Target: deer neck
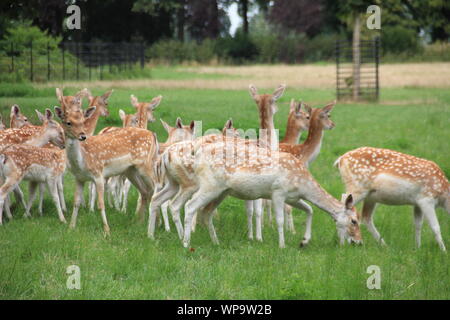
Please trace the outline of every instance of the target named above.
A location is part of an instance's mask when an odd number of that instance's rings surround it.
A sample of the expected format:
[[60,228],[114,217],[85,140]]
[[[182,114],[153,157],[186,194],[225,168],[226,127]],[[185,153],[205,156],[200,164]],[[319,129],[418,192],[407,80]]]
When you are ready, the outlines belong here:
[[298,144],[298,143],[300,136],[300,130],[295,125],[295,119],[293,122],[289,116],[286,128],[286,133],[281,143],[289,144],[293,145]]
[[97,107],[92,116],[84,120],[84,126],[86,131],[86,135],[91,136],[94,134],[101,112],[100,108],[98,106],[97,101],[98,97],[96,97],[89,106],[90,107],[96,105]]
[[85,166],[84,155],[84,149],[81,143],[78,139],[69,138],[66,136],[65,142],[67,158],[71,165],[70,167],[72,171],[82,171]]
[[295,156],[303,159],[304,163],[308,167],[310,163],[314,161],[320,152],[323,136],[323,127],[317,120],[311,123],[309,130],[307,138],[304,143],[297,145],[294,151]]
[[316,206],[330,214],[330,215],[335,221],[339,214],[345,210],[344,204],[339,201],[332,196],[325,190],[310,176],[309,182],[302,184],[302,192],[304,199],[311,202]]
[[138,112],[137,117],[137,127],[140,128],[147,129],[148,121],[146,107],[141,107]]
[[43,127],[40,127],[38,131],[31,136],[25,143],[26,144],[37,147],[41,147],[48,143],[49,143],[50,139],[49,133],[45,130],[47,129]]
[[270,145],[271,149],[275,149],[278,143],[278,138],[274,127],[273,114],[266,114],[260,113],[260,130],[263,129],[260,133],[260,141],[264,142],[262,143]]

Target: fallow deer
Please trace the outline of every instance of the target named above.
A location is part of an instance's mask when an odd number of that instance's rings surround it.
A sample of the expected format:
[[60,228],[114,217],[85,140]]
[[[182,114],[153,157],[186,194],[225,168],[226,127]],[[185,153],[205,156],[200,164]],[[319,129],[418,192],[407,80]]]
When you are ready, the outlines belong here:
[[238,138],[239,132],[233,128],[233,123],[231,119],[226,122],[221,134],[212,134],[199,137],[193,141],[185,141],[173,144],[162,153],[155,166],[155,175],[156,187],[155,192],[152,198],[149,214],[148,236],[154,239],[155,224],[157,215],[160,209],[166,202],[170,200],[169,206],[180,240],[183,234],[183,229],[180,218],[180,212],[184,204],[192,195],[197,189],[197,184],[196,177],[193,171],[192,163],[193,155],[200,148],[206,144],[213,143],[224,140],[226,136]]
[[81,90],[73,96],[65,96],[64,97],[63,92],[60,88],[56,88],[56,96],[60,104],[61,109],[66,112],[81,110],[82,104],[82,98],[85,97],[89,95],[88,91],[89,90],[85,88]]
[[[142,210],[146,206],[153,192],[153,163],[157,155],[158,144],[155,134],[147,130],[136,128],[123,128],[101,135],[87,137],[84,123],[95,111],[95,106],[89,108],[85,111],[77,110],[67,112],[58,107],[55,108],[57,116],[61,119],[66,139],[66,151],[70,166],[69,170],[73,173],[76,183],[74,207],[71,219],[70,227],[75,227],[81,199],[80,195],[83,190],[84,183],[88,181],[95,182],[99,207],[102,218],[104,231],[107,236],[111,233],[107,220],[104,202],[104,189],[105,179],[114,176],[124,174],[138,190],[141,195],[143,203]],[[141,209],[140,216],[143,219],[143,213]]]
[[435,211],[435,207],[442,207],[450,214],[450,185],[443,172],[436,163],[392,150],[368,147],[363,147],[348,152],[338,158],[335,164],[339,169],[343,181],[346,187],[346,192],[352,192],[356,205],[359,201],[364,201],[362,212],[362,222],[366,224],[369,231],[380,244],[385,244],[373,221],[373,214],[377,203],[392,205],[414,205],[415,232],[417,248],[421,246],[421,232],[424,216],[428,222],[442,251],[446,250],[441,234]]
[[108,100],[112,93],[114,93],[112,89],[106,92],[101,96],[93,96],[89,90],[85,89],[86,91],[86,95],[89,101],[89,107],[96,106],[94,114],[90,117],[85,120],[85,125],[86,133],[89,137],[94,134],[98,121],[99,117],[102,116],[104,117],[109,116],[108,104]]
[[[213,204],[209,209],[209,213],[222,202],[227,195],[246,200],[263,198],[272,200],[274,206],[279,237],[279,248],[285,247],[284,236],[284,215],[283,210],[285,202],[303,210],[303,206],[299,204],[302,199],[309,201],[330,214],[336,223],[339,237],[341,244],[347,241],[361,242],[361,238],[356,210],[353,207],[353,200],[350,194],[343,204],[327,193],[313,178],[304,164],[291,154],[272,151],[267,157],[267,151],[252,144],[240,142],[229,145],[221,142],[206,145],[196,152],[193,167],[199,187],[185,207],[185,218],[183,246],[188,248],[190,241],[191,224],[194,213],[207,205]],[[218,243],[212,220],[212,214],[210,214],[208,228],[213,242]]]
[[[65,169],[66,162],[64,153],[59,150],[32,146],[24,144],[13,144],[3,148],[0,154],[0,170],[4,182],[0,189],[0,226],[2,223],[2,213],[4,204],[10,191],[23,180],[30,181],[29,196],[29,200],[26,207],[25,216],[30,217],[30,209],[36,194],[36,188],[38,183],[46,183],[49,189],[57,211],[60,221],[66,223],[61,207],[63,196],[58,191],[58,183]],[[64,140],[56,139],[51,141],[60,148],[64,148]],[[46,111],[46,119],[51,120],[52,116],[51,112],[48,108]],[[7,213],[10,219],[11,217],[8,209]]]
[[11,107],[10,120],[10,128],[21,128],[26,125],[30,125],[30,122],[29,122],[27,117],[20,112],[20,107],[16,104]]

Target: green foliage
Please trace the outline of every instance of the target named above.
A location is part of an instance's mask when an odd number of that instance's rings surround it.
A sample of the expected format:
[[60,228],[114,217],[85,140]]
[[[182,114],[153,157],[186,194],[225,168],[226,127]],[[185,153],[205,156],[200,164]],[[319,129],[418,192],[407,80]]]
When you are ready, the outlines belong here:
[[397,54],[405,52],[410,55],[414,55],[422,52],[423,48],[421,45],[417,36],[417,32],[413,29],[407,28],[398,25],[396,26],[389,26],[383,27],[381,31],[382,33],[381,44],[383,49],[383,53],[392,53]]
[[198,43],[194,41],[188,42],[183,42],[176,40],[162,40],[157,42],[146,50],[146,58],[156,62],[163,62],[171,64],[178,64],[184,62],[208,63],[216,58],[215,49],[215,41],[208,39]]
[[232,61],[236,63],[240,63],[247,62],[251,61],[257,57],[258,53],[258,49],[257,47],[250,37],[242,32],[237,32],[234,37],[226,37],[218,40],[216,50],[220,58],[228,58]]

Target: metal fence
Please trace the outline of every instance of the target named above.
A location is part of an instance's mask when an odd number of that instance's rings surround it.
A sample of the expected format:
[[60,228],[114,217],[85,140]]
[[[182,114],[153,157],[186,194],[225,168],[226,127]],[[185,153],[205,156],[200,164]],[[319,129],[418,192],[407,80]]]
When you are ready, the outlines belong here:
[[7,73],[18,78],[34,81],[69,80],[102,80],[110,74],[133,70],[137,68],[144,68],[145,58],[145,46],[140,43],[90,43],[68,42],[60,43],[59,47],[51,47],[50,43],[44,44],[31,42],[25,45],[23,44],[8,43],[3,45],[0,49],[0,72]]
[[380,50],[380,41],[378,37],[372,40],[361,40],[360,45],[360,60],[359,87],[355,88],[354,73],[354,55],[351,41],[343,40],[336,41],[336,47],[335,51],[336,57],[336,92],[338,100],[349,99],[356,97],[359,99],[378,100],[379,96],[379,72]]

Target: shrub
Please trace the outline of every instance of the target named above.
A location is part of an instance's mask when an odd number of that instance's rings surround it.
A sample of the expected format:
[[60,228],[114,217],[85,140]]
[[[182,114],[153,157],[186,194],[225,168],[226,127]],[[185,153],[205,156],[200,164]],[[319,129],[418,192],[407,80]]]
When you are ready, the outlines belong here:
[[381,43],[383,51],[383,54],[391,53],[395,54],[406,53],[410,55],[418,54],[422,53],[423,49],[419,42],[419,39],[417,33],[414,29],[408,29],[402,26],[387,26],[382,29]]

